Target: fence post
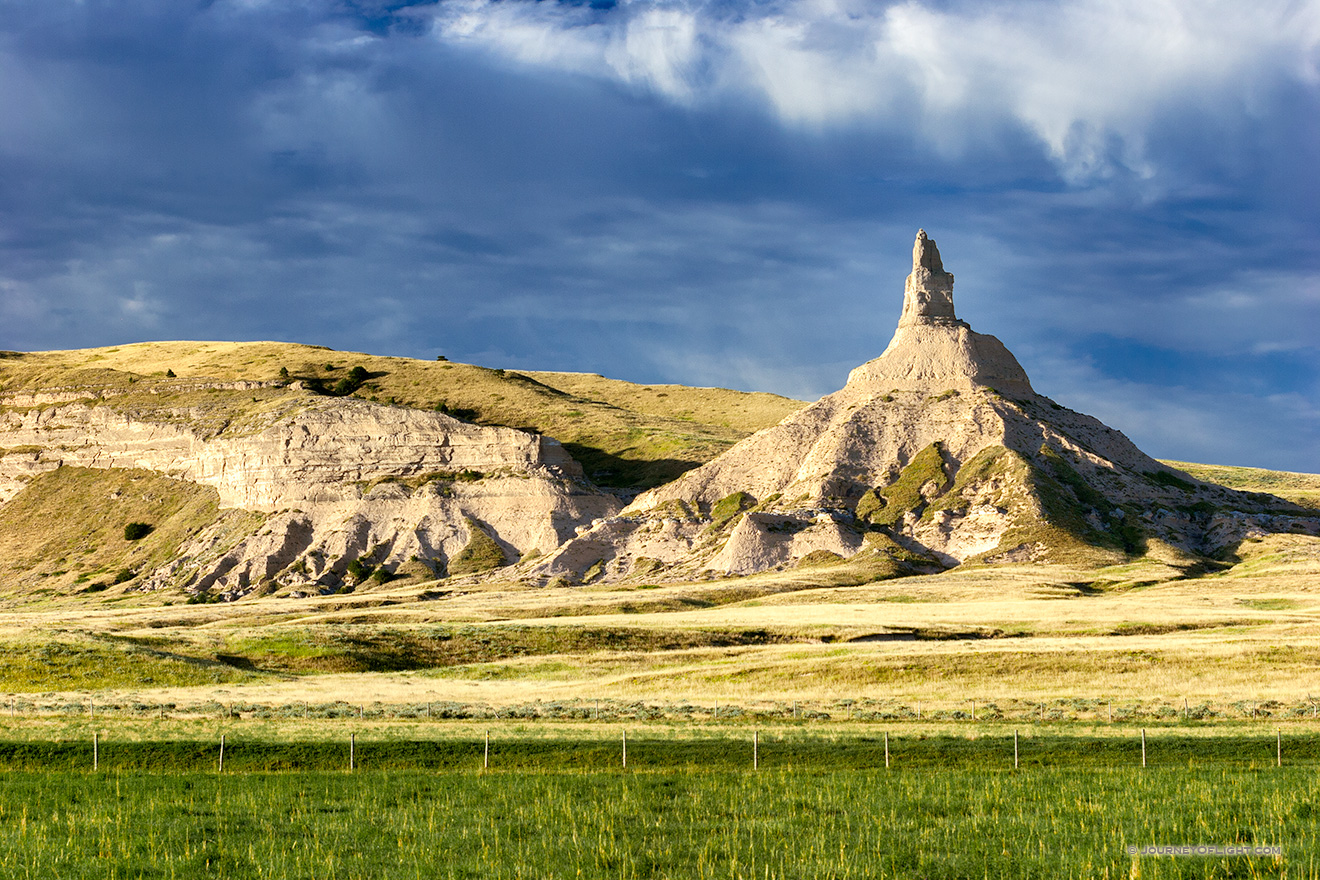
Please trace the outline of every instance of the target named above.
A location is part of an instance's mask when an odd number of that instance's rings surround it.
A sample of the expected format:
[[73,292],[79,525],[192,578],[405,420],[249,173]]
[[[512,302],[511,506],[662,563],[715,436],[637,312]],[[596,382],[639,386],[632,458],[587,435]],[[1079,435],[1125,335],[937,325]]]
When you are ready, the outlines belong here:
[[93,734],[93,768],[95,772],[99,767],[99,744],[98,733],[94,731]]
[[1281,767],[1281,729],[1276,729],[1276,766]]
[[1146,750],[1146,731],[1144,727],[1141,730],[1142,768],[1147,767]]
[[218,772],[223,772],[225,741],[225,734],[222,734],[220,738],[220,743],[218,767]]
[[350,756],[349,769],[351,773],[355,768],[355,734],[351,733],[350,736]]
[[1014,767],[1016,770],[1019,766],[1018,732],[1015,728],[1014,733]]
[[622,767],[626,769],[627,763],[627,754],[626,729],[622,731]]
[[890,766],[889,736],[887,732],[884,733],[885,767],[888,769]]
[[755,770],[759,769],[759,731],[754,731],[753,747],[754,769]]
[[975,711],[976,713],[976,705],[974,700],[970,701],[971,707],[971,714],[970,712],[971,720],[974,722],[976,718]]

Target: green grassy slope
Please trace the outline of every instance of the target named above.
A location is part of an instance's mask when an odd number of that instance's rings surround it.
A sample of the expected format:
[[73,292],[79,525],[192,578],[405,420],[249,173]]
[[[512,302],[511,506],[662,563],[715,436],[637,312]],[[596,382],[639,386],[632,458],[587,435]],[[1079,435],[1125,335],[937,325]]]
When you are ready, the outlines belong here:
[[[141,469],[91,469],[66,466],[38,476],[13,501],[0,507],[0,593],[17,589],[34,596],[94,592],[115,595],[130,587],[138,576],[170,561],[189,538],[221,517],[251,521],[253,528],[262,518],[260,514],[220,510],[216,490]],[[150,527],[150,533],[131,541],[124,533],[129,523],[143,523]]]

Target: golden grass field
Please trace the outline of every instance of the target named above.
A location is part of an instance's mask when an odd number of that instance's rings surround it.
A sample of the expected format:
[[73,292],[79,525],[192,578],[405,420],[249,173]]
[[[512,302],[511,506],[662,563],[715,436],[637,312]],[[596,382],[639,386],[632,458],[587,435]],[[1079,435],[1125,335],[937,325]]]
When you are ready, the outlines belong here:
[[[1100,721],[1104,707],[1211,706],[1221,721],[1250,716],[1250,709],[1303,722],[1320,688],[1320,539],[1277,535],[1243,548],[1243,561],[1222,572],[1186,579],[1179,568],[1150,559],[1098,572],[1041,566],[980,567],[857,585],[821,586],[842,579],[838,567],[652,588],[533,588],[471,584],[435,598],[436,584],[309,600],[245,600],[230,604],[164,606],[150,596],[0,610],[0,640],[12,658],[51,645],[90,650],[96,676],[61,686],[58,650],[44,673],[9,663],[0,687],[30,703],[95,700],[104,704],[197,706],[210,702],[279,706],[341,702],[356,706],[447,702],[495,707],[540,703],[645,702],[661,706],[798,706],[842,720],[850,702],[868,701],[904,716],[921,702],[927,717],[949,717],[975,703],[1028,717],[1043,702],[1050,717]],[[446,656],[454,632],[493,644],[507,639],[505,655]],[[418,668],[371,669],[391,652],[419,654]],[[95,687],[119,662],[125,673],[109,687]],[[626,649],[610,649],[621,633],[632,640]]]

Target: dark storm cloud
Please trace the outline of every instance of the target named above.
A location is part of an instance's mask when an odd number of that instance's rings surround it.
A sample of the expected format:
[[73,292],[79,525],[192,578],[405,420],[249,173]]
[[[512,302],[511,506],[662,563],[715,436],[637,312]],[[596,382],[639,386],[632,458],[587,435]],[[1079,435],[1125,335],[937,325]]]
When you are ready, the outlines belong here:
[[662,2],[225,2],[0,2],[0,346],[26,349],[108,344],[149,338],[277,338],[425,357],[437,354],[510,367],[587,370],[641,381],[722,384],[810,397],[838,388],[851,367],[879,353],[894,328],[914,228],[927,227],[956,275],[959,313],[1015,350],[1041,391],[1117,424],[1155,455],[1320,470],[1319,357],[1312,337],[1320,317],[1320,178],[1312,169],[1320,138],[1320,5],[1073,0],[1064,3]]

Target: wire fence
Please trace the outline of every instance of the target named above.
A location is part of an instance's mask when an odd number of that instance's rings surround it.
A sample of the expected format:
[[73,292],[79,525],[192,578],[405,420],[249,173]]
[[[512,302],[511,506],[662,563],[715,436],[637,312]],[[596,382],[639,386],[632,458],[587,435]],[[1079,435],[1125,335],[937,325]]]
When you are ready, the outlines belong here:
[[665,721],[886,722],[971,722],[1026,723],[1079,722],[1125,724],[1144,722],[1245,721],[1297,721],[1320,718],[1320,700],[1241,700],[1225,702],[1185,699],[1126,700],[1079,698],[1044,700],[900,700],[875,698],[818,700],[674,702],[586,699],[498,704],[443,701],[393,703],[332,701],[326,702],[301,701],[272,703],[213,700],[182,702],[100,696],[25,695],[7,695],[0,703],[0,715],[17,718],[113,717],[117,718],[350,719],[417,721],[532,719],[575,721]]
[[1136,729],[1106,736],[1024,735],[1018,730],[978,736],[891,734],[824,736],[771,733],[757,729],[733,731],[726,735],[655,736],[622,730],[591,736],[531,736],[515,731],[486,731],[480,736],[435,737],[431,739],[372,737],[350,732],[338,737],[312,740],[273,740],[226,733],[212,739],[127,739],[96,731],[81,739],[0,741],[0,771],[197,772],[371,771],[578,772],[713,771],[932,770],[963,768],[1025,772],[1040,766],[1083,769],[1237,767],[1258,769],[1320,765],[1320,734],[1308,733],[1201,736]]

